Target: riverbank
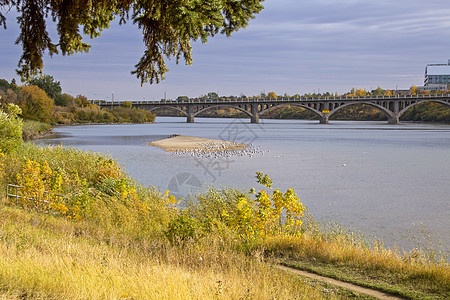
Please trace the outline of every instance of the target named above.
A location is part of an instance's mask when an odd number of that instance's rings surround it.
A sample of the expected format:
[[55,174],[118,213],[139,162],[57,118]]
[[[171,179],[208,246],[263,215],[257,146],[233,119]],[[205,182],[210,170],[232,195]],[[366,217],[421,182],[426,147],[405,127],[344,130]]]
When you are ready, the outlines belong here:
[[23,123],[22,136],[23,140],[27,141],[42,138],[46,136],[51,134],[52,128],[51,124],[35,121],[29,120],[25,120]]
[[229,141],[197,137],[191,136],[175,135],[168,138],[160,140],[146,143],[151,146],[159,147],[168,152],[196,151],[207,152],[213,152],[232,151],[245,150],[248,146],[245,144],[237,143]]

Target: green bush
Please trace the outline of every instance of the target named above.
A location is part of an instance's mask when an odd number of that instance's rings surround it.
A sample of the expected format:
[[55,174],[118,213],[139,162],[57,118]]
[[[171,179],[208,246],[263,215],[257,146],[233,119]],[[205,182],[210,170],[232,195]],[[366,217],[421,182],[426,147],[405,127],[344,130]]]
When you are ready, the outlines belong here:
[[23,121],[17,116],[21,113],[21,109],[17,106],[13,104],[8,104],[6,112],[0,110],[0,152],[8,153],[16,149],[22,142],[22,135]]

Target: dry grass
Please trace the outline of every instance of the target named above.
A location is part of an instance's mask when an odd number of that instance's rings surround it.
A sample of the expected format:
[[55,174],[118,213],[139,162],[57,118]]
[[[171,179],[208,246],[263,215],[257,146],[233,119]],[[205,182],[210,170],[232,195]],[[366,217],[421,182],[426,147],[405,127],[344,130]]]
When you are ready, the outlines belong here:
[[199,299],[314,299],[335,298],[335,296],[325,294],[296,278],[275,270],[257,259],[224,249],[219,241],[212,240],[198,244],[186,245],[182,250],[159,241],[130,243],[115,239],[87,223],[70,221],[9,207],[2,206],[0,212],[0,298],[10,299]]
[[366,244],[355,241],[351,244],[346,237],[336,237],[329,239],[306,233],[301,236],[293,238],[287,237],[275,237],[267,239],[264,243],[267,254],[287,264],[316,272],[320,274],[395,293],[413,299],[447,299],[450,295],[450,269],[445,261],[431,262],[426,259],[424,254],[416,251],[406,252],[402,254],[397,250],[387,249],[382,247],[375,243],[369,248]]

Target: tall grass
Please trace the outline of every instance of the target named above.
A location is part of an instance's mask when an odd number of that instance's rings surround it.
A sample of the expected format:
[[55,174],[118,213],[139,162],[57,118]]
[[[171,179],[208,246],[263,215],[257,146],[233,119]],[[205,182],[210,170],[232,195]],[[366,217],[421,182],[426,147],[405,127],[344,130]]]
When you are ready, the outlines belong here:
[[275,299],[332,299],[337,297],[325,295],[313,287],[293,276],[286,275],[255,259],[251,259],[239,253],[221,248],[215,240],[200,245],[190,244],[181,249],[159,241],[136,242],[125,247],[124,241],[112,242],[100,232],[93,232],[94,228],[85,222],[75,222],[31,212],[26,212],[13,208],[3,207],[0,212],[0,293],[4,298],[13,299],[29,298],[34,299]]
[[341,226],[317,224],[314,220],[310,219],[309,224],[304,230],[303,234],[298,237],[269,237],[259,246],[265,249],[266,255],[278,262],[308,270],[324,275],[391,292],[411,299],[447,299],[450,295],[450,269],[446,260],[442,257],[438,260],[430,256],[428,252],[415,249],[408,251],[387,248],[378,240],[365,237],[347,230]]

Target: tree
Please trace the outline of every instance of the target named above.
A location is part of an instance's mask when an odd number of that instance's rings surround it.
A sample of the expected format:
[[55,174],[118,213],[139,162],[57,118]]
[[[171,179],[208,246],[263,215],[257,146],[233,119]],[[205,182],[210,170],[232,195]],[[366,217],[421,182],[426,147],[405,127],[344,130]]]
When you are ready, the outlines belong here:
[[126,108],[131,109],[132,107],[132,103],[128,101],[124,101],[122,105],[125,109]]
[[[220,0],[198,1],[185,0],[171,1],[150,0],[120,1],[99,0],[95,1],[79,0],[72,1],[32,0],[0,0],[0,7],[7,10],[14,6],[19,15],[17,19],[20,27],[20,32],[16,43],[22,45],[23,50],[18,66],[17,72],[23,80],[28,80],[43,69],[43,55],[47,50],[50,56],[59,53],[69,55],[79,52],[88,52],[91,46],[83,40],[83,34],[93,38],[100,36],[102,30],[108,28],[110,23],[117,17],[120,21],[120,25],[130,20],[142,30],[145,47],[144,53],[132,72],[141,80],[141,85],[146,82],[159,82],[168,70],[164,58],[176,57],[177,63],[182,55],[187,65],[192,64],[191,48],[191,41],[201,40],[205,44],[208,38],[219,33],[229,36],[234,32],[247,26],[250,20],[263,9],[262,0]],[[47,31],[47,24],[50,20],[55,22],[59,41],[55,44]],[[6,29],[6,18],[0,11],[0,25]]]
[[409,91],[409,95],[418,95],[419,91],[419,90],[417,86],[413,85],[414,86],[411,86]]
[[277,99],[277,95],[273,92],[269,92],[267,96],[268,98],[269,99],[273,99],[271,100]]
[[31,85],[35,85],[44,90],[49,97],[54,100],[55,104],[57,105],[61,105],[60,102],[61,94],[62,90],[60,82],[54,80],[53,76],[47,75],[45,75],[41,77],[34,77],[30,79],[29,84]]
[[59,97],[58,102],[59,103],[54,103],[60,106],[64,106],[75,105],[75,98],[68,94],[64,93]]
[[83,108],[89,107],[90,103],[88,99],[86,99],[88,98],[82,95],[78,95],[75,99],[75,104],[80,107],[85,107]]
[[217,100],[219,99],[219,95],[215,92],[209,92],[206,97],[209,100]]
[[8,153],[12,151],[18,147],[22,142],[22,120],[17,116],[21,113],[21,109],[17,106],[13,104],[8,104],[6,113],[0,109],[0,153]]
[[20,106],[22,110],[22,116],[26,119],[41,121],[47,123],[51,123],[53,118],[52,113],[54,104],[52,99],[48,97],[46,93],[41,89],[36,86],[33,85],[29,86],[21,86],[18,101]]
[[17,84],[16,86],[14,78],[11,82],[12,83],[8,83],[8,81],[4,79],[0,79],[0,90],[3,90],[5,92],[9,89],[14,90],[12,91],[17,91],[18,89]]
[[356,97],[364,97],[368,95],[366,94],[368,94],[366,90],[362,89],[357,89],[354,94],[355,94]]
[[373,96],[383,96],[385,92],[385,90],[384,90],[380,87],[378,85],[377,89],[373,90],[372,93]]
[[187,96],[178,96],[176,100],[176,101],[181,102],[185,101],[189,101],[189,97]]

